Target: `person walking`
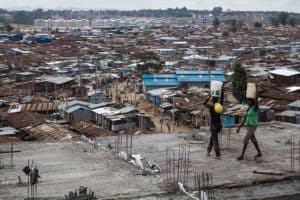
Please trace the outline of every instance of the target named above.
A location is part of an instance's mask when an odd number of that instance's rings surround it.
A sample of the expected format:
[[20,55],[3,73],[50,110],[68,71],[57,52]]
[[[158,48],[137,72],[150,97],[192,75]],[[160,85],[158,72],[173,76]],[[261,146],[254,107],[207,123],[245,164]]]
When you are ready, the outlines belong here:
[[221,154],[219,144],[218,135],[222,129],[221,117],[220,113],[217,113],[214,108],[214,105],[217,103],[221,103],[219,104],[223,105],[224,95],[224,86],[223,84],[220,97],[216,96],[213,96],[211,102],[209,102],[211,95],[209,95],[209,96],[204,103],[205,106],[209,109],[210,117],[210,128],[211,134],[208,147],[207,150],[207,156],[210,156],[210,153],[213,147],[214,147],[215,152],[216,156],[215,159],[221,159]]
[[171,133],[171,125],[170,118],[167,122],[167,124],[168,132]]
[[255,157],[256,158],[261,157],[262,155],[257,140],[255,136],[255,132],[257,128],[258,124],[258,119],[259,107],[257,101],[257,99],[252,99],[248,98],[247,101],[249,107],[248,108],[245,117],[240,125],[237,130],[237,133],[239,133],[242,126],[246,123],[247,131],[247,132],[244,139],[243,146],[242,154],[236,159],[238,160],[242,160],[244,159],[244,155],[248,145],[249,141],[250,140],[251,140],[255,147],[258,153]]
[[163,132],[163,119],[164,121],[163,117],[160,118],[161,132]]

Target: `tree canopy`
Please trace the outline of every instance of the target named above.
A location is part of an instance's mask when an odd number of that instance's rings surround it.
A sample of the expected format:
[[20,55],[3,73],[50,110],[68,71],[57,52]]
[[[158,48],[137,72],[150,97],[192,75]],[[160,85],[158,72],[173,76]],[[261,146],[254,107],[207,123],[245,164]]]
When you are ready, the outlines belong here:
[[240,62],[236,62],[234,65],[234,71],[232,79],[233,93],[233,95],[240,103],[245,102],[246,98],[247,80],[247,75],[246,70],[245,70]]
[[260,22],[255,22],[254,27],[257,28],[261,28],[262,27],[262,23]]
[[223,37],[228,37],[229,36],[229,32],[227,31],[225,31],[222,33]]
[[290,17],[288,20],[288,23],[289,25],[294,27],[296,24],[296,19],[294,17]]
[[289,14],[286,12],[282,12],[278,15],[278,19],[280,23],[280,24],[285,25],[286,25],[289,17]]
[[163,64],[159,57],[155,52],[151,51],[142,51],[144,52],[139,52],[134,55],[134,58],[139,60],[144,64],[138,64],[137,67],[137,71],[140,73],[158,73],[162,67]]
[[213,26],[216,27],[220,25],[220,21],[219,21],[218,17],[215,17],[213,21]]

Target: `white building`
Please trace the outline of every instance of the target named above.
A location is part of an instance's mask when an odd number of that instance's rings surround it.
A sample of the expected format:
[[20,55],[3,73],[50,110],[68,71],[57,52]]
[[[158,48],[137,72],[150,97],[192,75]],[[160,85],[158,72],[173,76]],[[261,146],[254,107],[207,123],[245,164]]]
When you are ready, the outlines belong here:
[[290,43],[291,51],[292,53],[296,53],[300,52],[300,42],[292,42]]
[[89,20],[83,19],[78,20],[76,19],[67,20],[61,19],[50,19],[46,20],[40,19],[38,19],[34,21],[34,23],[36,28],[73,28],[85,28],[90,26],[89,24]]

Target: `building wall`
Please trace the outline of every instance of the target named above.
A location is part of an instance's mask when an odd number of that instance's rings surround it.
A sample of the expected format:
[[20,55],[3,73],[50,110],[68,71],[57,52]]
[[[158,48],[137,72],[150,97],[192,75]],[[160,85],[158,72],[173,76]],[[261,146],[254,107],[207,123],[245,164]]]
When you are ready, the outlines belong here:
[[288,106],[288,110],[300,111],[300,107],[294,106]]
[[83,19],[79,20],[75,19],[68,20],[60,19],[50,19],[46,20],[40,19],[38,19],[34,21],[34,23],[36,28],[78,28],[89,27],[89,20]]
[[277,75],[273,75],[274,77],[274,79],[270,80],[273,82],[278,84],[287,85],[291,85],[296,84],[300,82],[300,75],[290,76],[289,77]]
[[71,89],[72,86],[74,82],[72,81],[69,82],[64,84],[56,85],[55,87],[55,84],[47,82],[41,82],[35,83],[34,88],[36,93],[37,92],[52,92],[59,89]]
[[82,109],[78,109],[80,110],[77,110],[73,112],[66,115],[67,116],[67,120],[71,122],[87,121],[91,121],[92,117],[91,118],[91,114],[89,110]]
[[280,121],[290,123],[296,123],[296,117],[281,116],[277,115],[276,117],[276,121]]

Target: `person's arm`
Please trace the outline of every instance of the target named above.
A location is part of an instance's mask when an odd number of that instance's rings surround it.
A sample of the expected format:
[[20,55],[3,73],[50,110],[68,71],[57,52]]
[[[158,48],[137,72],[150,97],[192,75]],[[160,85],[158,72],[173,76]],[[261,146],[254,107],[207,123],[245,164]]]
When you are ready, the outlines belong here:
[[245,116],[242,121],[240,125],[239,126],[236,131],[238,132],[236,133],[239,133],[241,128],[244,124],[246,120],[246,116]]
[[242,122],[238,128],[236,130],[237,133],[239,133],[241,128],[242,128],[242,125],[243,127],[246,121],[246,116],[245,116]]
[[222,85],[220,100],[220,104],[223,105],[224,99],[224,88],[225,84]]
[[241,128],[245,123],[247,116],[248,111],[250,107],[249,107],[246,112],[246,114],[241,123],[237,129],[237,133],[239,133]]
[[203,104],[203,105],[207,107],[211,107],[210,103],[207,102],[210,100],[211,95],[209,93],[208,97]]
[[258,99],[257,98],[253,101],[255,102],[254,109],[256,113],[259,109]]

